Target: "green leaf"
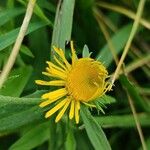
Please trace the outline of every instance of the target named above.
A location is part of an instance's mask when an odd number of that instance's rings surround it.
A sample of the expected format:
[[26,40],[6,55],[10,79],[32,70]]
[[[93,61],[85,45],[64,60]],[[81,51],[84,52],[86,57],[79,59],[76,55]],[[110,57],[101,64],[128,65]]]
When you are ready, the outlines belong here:
[[91,53],[90,54],[89,49],[87,45],[84,45],[83,52],[82,53],[82,57],[86,58],[84,57],[90,57]]
[[36,91],[24,97],[29,98],[35,98],[40,97],[45,93],[48,91],[46,90],[36,90]]
[[[108,128],[117,128],[115,127],[125,128],[136,127],[135,121],[133,115],[134,114],[130,114],[128,115],[122,115],[106,116],[98,116],[94,117],[97,122],[103,127]],[[150,115],[145,113],[141,113],[143,114],[138,114],[138,118],[141,126],[146,127],[150,126]]]
[[[5,34],[0,36],[0,51],[12,44],[14,43],[19,32],[20,28],[17,28]],[[34,22],[36,23],[32,23],[30,24],[26,33],[26,35],[29,34],[34,31],[47,25],[47,23],[41,22]]]
[[43,21],[47,22],[50,27],[52,27],[53,23],[52,24],[51,20],[48,20],[50,19],[46,17],[46,16],[40,7],[36,4],[35,7],[34,11],[37,16],[39,16],[39,19],[40,17]]
[[115,103],[116,101],[116,99],[114,97],[106,95],[102,95],[104,96],[98,98],[93,101],[93,102],[96,106],[96,108],[102,112],[104,114],[105,114],[104,110],[102,109],[107,107],[104,105]]
[[[116,54],[119,54],[125,45],[128,39],[132,26],[133,25],[129,24],[127,25],[122,28],[113,36],[111,40],[114,47],[116,51]],[[110,49],[109,51],[109,47],[108,44],[104,46],[99,53],[96,58],[98,59],[96,60],[98,60],[105,63],[105,66],[109,66],[113,60],[113,54],[112,56]]]
[[49,128],[50,130],[49,126],[49,122],[45,122],[47,123],[43,123],[37,126],[35,126],[30,130],[26,133],[18,140],[8,149],[11,150],[29,150],[34,148],[40,145],[45,142],[45,141],[49,139],[49,132],[50,134]]
[[39,99],[41,98],[18,98],[6,96],[0,96],[0,133],[11,132],[16,130],[17,129],[29,124],[33,123],[35,124],[44,120],[43,111],[38,105],[41,100]]
[[7,62],[8,56],[9,56],[7,52],[6,53],[2,52],[0,52],[0,68],[3,68],[3,65]]
[[76,150],[76,141],[72,130],[71,129],[67,132],[67,136],[65,144],[65,150]]
[[144,100],[140,95],[138,92],[138,91],[135,86],[130,82],[132,81],[129,81],[127,77],[125,75],[121,75],[119,79],[120,79],[122,86],[125,87],[125,88],[128,92],[131,97],[138,108],[145,111],[150,112],[150,108],[148,104],[147,105],[145,100],[144,102]]
[[3,88],[0,89],[0,94],[2,95],[6,95],[18,97],[20,96],[24,88],[28,81],[30,76],[31,76],[32,71],[32,67],[30,66],[25,66],[17,69],[15,69],[11,72],[9,77],[5,83],[3,87]]
[[106,105],[107,104],[111,104],[116,102],[116,99],[114,97],[107,95],[103,95],[103,96],[98,98],[98,99],[95,100],[98,101],[103,104]]
[[47,32],[47,28],[45,27],[40,29],[39,29],[33,33],[28,36],[29,43],[28,44],[28,45],[35,57],[33,62],[32,60],[33,70],[34,68],[33,73],[26,88],[28,91],[33,90],[35,90],[37,87],[36,83],[35,85],[35,80],[43,78],[42,71],[44,71],[46,66],[46,60],[49,60],[50,56],[50,41],[49,37],[50,37]]
[[111,148],[107,139],[101,127],[96,120],[92,117],[90,113],[86,107],[82,107],[81,110],[81,116],[83,120],[85,127],[86,131],[91,142],[95,150],[111,150]]
[[[44,21],[49,25],[52,26],[52,22],[48,19],[42,10],[38,5],[39,4],[35,4],[34,13],[40,18]],[[27,7],[27,1],[21,0],[17,0],[26,7]]]
[[14,8],[12,9],[8,9],[0,11],[0,26],[3,25],[9,21],[13,18],[20,15],[21,13],[22,15],[25,11],[25,9],[23,8]]
[[45,9],[46,9],[52,13],[55,13],[56,12],[56,8],[55,3],[54,3],[47,1],[38,1],[40,7],[44,8]]
[[59,4],[58,5],[55,18],[53,33],[52,40],[52,45],[56,45],[54,46],[61,47],[64,51],[65,49],[65,42],[70,40],[71,38],[72,24],[73,18],[73,14],[74,10],[75,0],[64,0]]
[[23,45],[21,45],[20,52],[21,52],[26,55],[31,57],[34,58],[34,56],[31,51],[27,46]]
[[87,132],[82,130],[78,130],[75,132],[76,142],[76,146],[77,148],[75,149],[80,150],[93,150],[93,146],[90,141],[86,133]]

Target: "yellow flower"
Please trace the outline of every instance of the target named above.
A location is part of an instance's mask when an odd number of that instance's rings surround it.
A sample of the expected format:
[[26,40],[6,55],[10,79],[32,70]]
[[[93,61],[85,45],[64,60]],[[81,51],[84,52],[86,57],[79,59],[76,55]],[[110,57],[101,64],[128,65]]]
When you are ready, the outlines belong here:
[[69,63],[65,57],[63,50],[59,48],[53,47],[54,51],[56,52],[58,57],[54,56],[55,63],[53,63],[49,61],[47,61],[48,67],[46,67],[46,72],[43,72],[43,74],[49,77],[51,77],[51,81],[36,80],[36,83],[40,85],[55,86],[61,87],[58,89],[50,92],[43,95],[42,94],[42,99],[44,100],[40,105],[40,107],[44,107],[53,103],[56,105],[46,113],[45,117],[47,118],[49,117],[59,110],[60,110],[55,120],[55,122],[57,122],[61,119],[68,107],[70,107],[69,110],[69,118],[71,119],[75,117],[76,124],[77,123],[79,123],[79,114],[80,106],[82,103],[88,106],[96,106],[90,103],[96,99],[96,98],[100,97],[107,91],[108,87],[108,82],[106,82],[106,78],[108,77],[108,73],[106,69],[103,65],[103,64],[93,59],[88,57],[86,58],[82,58],[78,59],[74,48],[72,40],[71,43],[72,64]]

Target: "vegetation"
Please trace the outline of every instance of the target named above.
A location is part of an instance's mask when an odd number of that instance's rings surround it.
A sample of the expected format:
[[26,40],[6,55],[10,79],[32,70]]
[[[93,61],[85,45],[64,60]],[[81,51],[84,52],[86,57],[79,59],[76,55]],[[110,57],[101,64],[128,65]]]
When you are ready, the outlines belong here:
[[[115,0],[106,1],[94,0],[60,0],[56,1],[44,0],[1,0],[0,3],[0,150],[28,150],[32,149],[37,150],[76,150],[107,150],[111,149],[118,150],[122,149],[129,150],[146,150],[150,149],[150,103],[149,99],[150,95],[150,26],[150,18],[149,14],[150,4],[150,0],[139,0],[127,1],[123,0],[119,1]],[[108,82],[110,83],[109,88],[106,94],[96,99],[95,104],[97,108],[81,106],[80,111],[80,120],[78,124],[73,120],[68,119],[68,110],[58,123],[55,123],[56,114],[47,119],[44,116],[45,112],[49,110],[51,106],[40,108],[39,105],[41,101],[41,95],[54,89],[56,87],[40,86],[35,83],[35,80],[42,79],[47,80],[47,77],[43,77],[42,73],[47,66],[46,61],[50,61],[54,62],[53,57],[55,53],[53,45],[64,50],[67,59],[71,64],[70,41],[73,41],[76,52],[79,58],[86,57],[91,57],[96,60],[102,62],[107,69],[109,74]]]

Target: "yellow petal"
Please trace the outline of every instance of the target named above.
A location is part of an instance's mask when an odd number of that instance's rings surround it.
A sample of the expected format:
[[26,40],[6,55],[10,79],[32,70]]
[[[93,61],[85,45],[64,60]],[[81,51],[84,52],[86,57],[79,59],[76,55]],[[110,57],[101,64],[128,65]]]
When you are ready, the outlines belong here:
[[65,84],[66,82],[62,80],[56,80],[50,81],[36,80],[35,83],[40,85],[44,85],[51,86],[49,85],[54,86],[65,86]]
[[75,106],[75,120],[78,125],[79,122],[79,114],[80,106],[80,102],[78,101],[76,101]]
[[54,68],[46,68],[47,72],[49,72],[52,76],[60,78],[65,80],[67,78],[67,74],[58,70]]
[[73,66],[77,58],[77,55],[76,55],[73,43],[73,41],[71,41],[71,46],[72,58],[72,64]]
[[46,63],[49,65],[49,69],[50,68],[52,67],[64,73],[66,73],[66,71],[52,63],[52,62],[47,61]]
[[65,57],[63,50],[55,47],[54,45],[53,48],[57,54],[61,57],[65,64],[68,69],[72,68],[71,67],[71,65],[70,65]]
[[74,108],[75,104],[75,100],[73,100],[72,99],[71,104],[69,115],[69,117],[71,120],[74,116],[74,112],[75,106]]
[[64,88],[62,88],[57,90],[44,94],[43,96],[42,94],[42,99],[48,99],[46,98],[53,100],[54,99],[58,99],[66,95],[67,94],[67,90]]
[[43,101],[45,102],[40,103],[39,107],[40,105],[40,107],[44,107],[58,100],[59,99],[52,99],[54,100],[49,99],[47,100]]
[[62,107],[64,106],[67,101],[67,99],[65,99],[60,102],[54,107],[46,113],[45,118],[47,118],[51,116],[52,115]]
[[49,77],[53,77],[54,76],[49,73],[47,72],[42,72],[42,74]]
[[68,99],[65,105],[62,109],[57,116],[55,120],[56,123],[61,119],[69,105],[71,101],[72,100]]
[[51,77],[59,78],[65,80],[67,78],[67,74],[63,74],[63,73],[52,70],[51,72],[50,68],[47,67],[46,70],[48,72],[42,72],[42,74],[46,76]]
[[49,99],[43,102],[38,106],[43,107],[44,107],[52,103],[61,98],[67,94],[67,92],[65,88],[61,88],[63,89],[59,89],[55,91],[48,93],[47,93],[43,95],[42,96],[43,99]]
[[63,59],[63,54],[60,50],[60,49],[54,46],[53,47],[54,51]]
[[55,55],[54,58],[54,59],[59,66],[61,66],[64,70],[68,70],[67,69],[64,64],[59,61],[56,57]]

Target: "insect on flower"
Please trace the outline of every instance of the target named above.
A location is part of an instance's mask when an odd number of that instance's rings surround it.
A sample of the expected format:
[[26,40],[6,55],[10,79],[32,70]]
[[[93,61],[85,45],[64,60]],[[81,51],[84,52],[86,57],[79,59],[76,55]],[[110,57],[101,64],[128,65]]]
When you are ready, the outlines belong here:
[[71,119],[75,118],[76,123],[79,123],[80,105],[84,104],[88,106],[95,107],[92,103],[95,99],[104,95],[108,88],[109,83],[106,80],[107,76],[108,78],[108,73],[106,69],[101,62],[100,62],[88,57],[86,58],[78,58],[75,51],[73,44],[73,41],[71,41],[71,55],[72,63],[70,64],[67,60],[66,58],[63,50],[54,46],[53,48],[57,55],[54,55],[54,58],[55,62],[53,62],[47,61],[48,67],[46,67],[46,72],[42,73],[47,76],[52,78],[50,81],[36,80],[36,83],[40,85],[53,86],[55,86],[59,87],[57,90],[51,91],[42,95],[43,102],[39,105],[41,107],[45,107],[53,103],[54,103],[55,106],[47,112],[46,111],[45,117],[47,118],[51,116],[56,112],[59,111],[57,116],[55,120],[55,122],[57,122],[62,118],[68,107],[69,111],[69,118]]

